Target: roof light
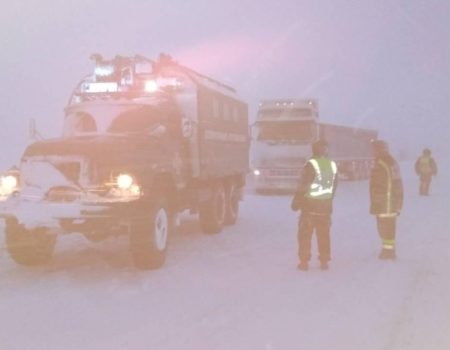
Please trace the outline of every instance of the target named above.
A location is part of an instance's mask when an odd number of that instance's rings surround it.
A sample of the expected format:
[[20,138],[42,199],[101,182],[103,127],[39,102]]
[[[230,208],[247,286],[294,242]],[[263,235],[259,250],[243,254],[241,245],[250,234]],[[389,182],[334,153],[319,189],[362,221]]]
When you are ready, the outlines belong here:
[[145,81],[145,88],[144,86],[145,91],[149,93],[153,93],[157,91],[158,91],[159,87],[157,82],[154,80],[149,80]]
[[110,64],[108,65],[96,65],[94,72],[95,75],[101,77],[105,77],[113,75],[115,71],[114,65]]

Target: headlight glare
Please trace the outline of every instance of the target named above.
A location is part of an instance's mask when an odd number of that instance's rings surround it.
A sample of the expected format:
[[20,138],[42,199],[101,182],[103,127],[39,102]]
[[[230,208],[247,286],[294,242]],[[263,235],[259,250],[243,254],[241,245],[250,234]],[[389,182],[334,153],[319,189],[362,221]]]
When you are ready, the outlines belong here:
[[117,185],[119,189],[123,190],[127,190],[131,188],[134,182],[133,177],[127,174],[120,174],[117,178]]
[[3,175],[5,176],[0,176],[0,197],[2,197],[2,200],[9,196],[13,193],[18,190],[18,188],[19,182],[17,177],[13,175]]

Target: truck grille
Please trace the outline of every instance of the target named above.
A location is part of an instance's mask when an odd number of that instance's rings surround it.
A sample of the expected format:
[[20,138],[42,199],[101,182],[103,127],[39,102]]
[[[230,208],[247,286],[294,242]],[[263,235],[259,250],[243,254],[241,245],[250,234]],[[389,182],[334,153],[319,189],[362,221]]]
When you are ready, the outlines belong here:
[[77,189],[69,187],[63,186],[57,186],[59,187],[54,187],[49,190],[46,197],[48,201],[53,202],[72,202],[80,198],[81,194],[81,192]]

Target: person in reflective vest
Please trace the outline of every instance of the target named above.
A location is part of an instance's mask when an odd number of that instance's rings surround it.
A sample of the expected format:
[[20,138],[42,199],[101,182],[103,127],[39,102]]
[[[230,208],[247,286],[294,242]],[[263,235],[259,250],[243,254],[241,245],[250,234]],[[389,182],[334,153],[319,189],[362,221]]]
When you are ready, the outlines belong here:
[[437,166],[435,161],[431,155],[431,151],[427,148],[425,148],[422,154],[415,163],[415,170],[420,179],[419,195],[424,196],[429,196],[429,189],[432,177],[433,176],[437,175]]
[[381,140],[375,140],[372,145],[375,158],[369,181],[370,199],[370,213],[376,216],[378,233],[381,239],[382,247],[379,257],[381,259],[396,259],[396,219],[402,209],[403,201],[403,186],[399,167],[397,162],[389,152],[388,146],[386,142]]
[[312,151],[313,155],[304,165],[297,190],[291,202],[291,209],[295,211],[301,211],[298,228],[298,251],[299,263],[298,268],[301,270],[308,270],[311,256],[311,242],[314,231],[316,233],[320,264],[321,269],[326,270],[330,259],[330,233],[332,205],[337,183],[337,167],[336,163],[328,158],[328,143],[322,140],[315,142],[312,146]]

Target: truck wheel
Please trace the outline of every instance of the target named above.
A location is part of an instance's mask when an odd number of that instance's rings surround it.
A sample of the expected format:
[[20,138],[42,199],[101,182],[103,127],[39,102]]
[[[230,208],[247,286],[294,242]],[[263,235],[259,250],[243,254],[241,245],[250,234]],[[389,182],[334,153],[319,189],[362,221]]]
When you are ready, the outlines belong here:
[[212,189],[212,193],[211,198],[207,201],[201,204],[199,210],[199,215],[201,227],[204,233],[211,234],[219,233],[222,229],[224,224],[226,207],[225,202],[225,193],[223,185],[217,185]]
[[22,225],[19,225],[16,220],[7,220],[5,229],[6,243],[6,247],[9,254],[16,263],[20,265],[30,266],[42,264],[48,261],[51,257],[53,253],[56,241],[56,235],[49,235],[46,228],[39,228],[28,230]]
[[239,189],[237,188],[235,184],[231,184],[225,188],[225,212],[224,225],[234,225],[237,220],[239,211],[240,193]]
[[172,228],[171,217],[168,207],[167,201],[161,198],[154,202],[150,209],[149,218],[145,220],[138,221],[132,224],[130,235],[130,248],[135,266],[140,269],[156,269],[161,267],[165,262],[169,236]]

